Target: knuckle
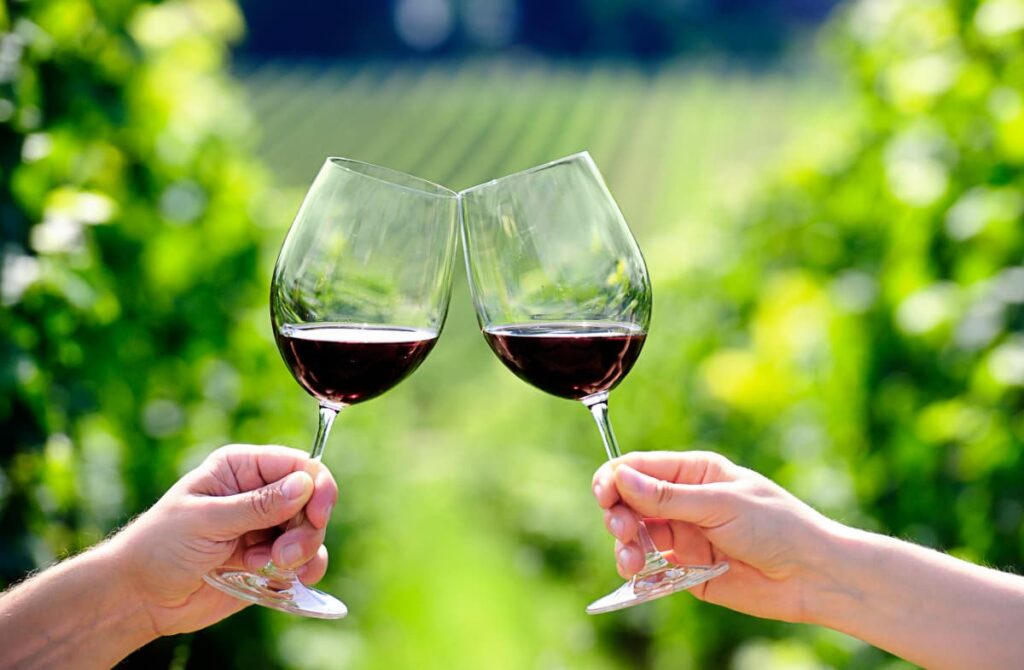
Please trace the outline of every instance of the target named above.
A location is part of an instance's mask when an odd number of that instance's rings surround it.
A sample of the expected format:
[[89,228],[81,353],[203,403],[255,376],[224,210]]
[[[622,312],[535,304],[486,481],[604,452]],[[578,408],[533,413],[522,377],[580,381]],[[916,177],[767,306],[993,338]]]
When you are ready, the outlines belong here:
[[655,485],[655,501],[660,508],[666,506],[674,499],[674,492],[671,486],[664,481],[658,480]]
[[274,444],[264,444],[260,445],[243,445],[249,448],[257,448],[261,454],[273,454],[287,457],[304,464],[305,468],[312,476],[315,472],[314,467],[314,463],[307,452],[286,445]]
[[215,463],[229,460],[231,457],[240,453],[244,450],[245,445],[234,443],[230,443],[217,448],[208,455],[206,461]]
[[717,452],[711,451],[697,451],[696,454],[710,465],[722,468],[728,467],[734,464],[726,457]]
[[269,516],[274,511],[277,495],[276,490],[269,487],[265,487],[251,492],[249,496],[249,501],[255,515],[261,518]]

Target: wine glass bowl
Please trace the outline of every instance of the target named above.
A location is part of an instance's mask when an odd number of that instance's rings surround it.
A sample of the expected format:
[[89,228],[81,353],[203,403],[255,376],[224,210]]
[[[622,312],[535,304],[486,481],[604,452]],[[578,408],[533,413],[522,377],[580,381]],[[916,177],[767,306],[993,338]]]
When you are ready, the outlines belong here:
[[446,317],[456,237],[448,222],[456,220],[457,196],[443,187],[394,170],[342,158],[328,158],[311,187],[284,242],[274,272],[271,291],[271,313],[275,330],[285,325],[336,321],[352,324],[418,324],[439,331]]
[[[432,349],[444,325],[451,292],[451,280],[457,241],[458,195],[436,184],[393,170],[343,158],[328,158],[311,186],[284,241],[272,276],[270,308],[273,330],[281,356],[297,382],[319,402],[320,423],[310,457],[319,461],[335,416],[342,408],[374,398],[398,384],[419,366]],[[348,612],[344,604],[332,596],[303,585],[294,573],[269,564],[257,573],[226,567],[206,575],[206,582],[234,596],[274,608],[316,618],[340,618]],[[302,523],[301,514],[288,527]]]
[[650,283],[640,250],[589,154],[583,152],[461,191],[464,246],[466,250],[467,270],[478,318],[483,326],[521,322],[582,322],[610,320],[635,325],[646,332],[652,311]]
[[[506,366],[521,379],[553,395],[582,402],[595,418],[609,459],[621,455],[607,414],[609,394],[631,370],[646,341],[652,306],[651,284],[641,251],[589,153],[583,152],[467,189],[460,193],[462,238],[471,292],[479,324],[491,349]],[[710,566],[675,566],[658,552],[641,521],[639,537],[647,561],[642,571],[614,592],[592,603],[587,611],[593,614],[620,609],[697,585],[729,569],[726,563]]]

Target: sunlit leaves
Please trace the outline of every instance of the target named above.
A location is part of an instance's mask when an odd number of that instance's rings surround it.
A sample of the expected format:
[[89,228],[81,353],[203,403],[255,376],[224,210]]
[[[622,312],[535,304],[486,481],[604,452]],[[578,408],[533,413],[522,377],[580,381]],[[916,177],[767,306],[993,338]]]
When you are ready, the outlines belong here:
[[[993,528],[989,520],[997,509],[1020,509],[1024,440],[1018,423],[1024,383],[1024,313],[1020,259],[1024,249],[1024,103],[1023,4],[1015,0],[951,1],[860,0],[847,10],[841,43],[862,92],[861,136],[848,164],[824,160],[818,169],[805,169],[751,218],[749,251],[733,273],[742,277],[771,246],[771,259],[763,264],[777,276],[802,272],[805,280],[829,290],[825,310],[798,312],[797,324],[809,335],[802,347],[812,352],[823,328],[833,335],[809,377],[800,366],[785,367],[793,352],[763,343],[788,341],[789,319],[765,319],[780,305],[771,281],[761,281],[746,297],[748,348],[722,347],[708,357],[704,369],[713,397],[771,432],[784,431],[792,411],[802,411],[838,458],[847,459],[863,507],[892,531],[950,548],[971,559],[1023,565],[1020,523]],[[951,518],[939,518],[933,505],[944,497],[957,500]],[[821,393],[831,402],[820,414],[805,412],[807,401]]]
[[[9,582],[31,568],[27,556],[39,561],[93,541],[142,504],[150,504],[173,476],[183,447],[226,438],[241,400],[233,361],[206,368],[211,352],[229,354],[235,315],[250,306],[260,239],[250,221],[262,173],[245,152],[249,122],[224,73],[227,40],[239,37],[242,20],[235,4],[221,1],[156,4],[119,1],[52,0],[5,5],[4,24],[12,30],[0,35],[0,160],[1,169],[0,362],[0,431],[5,437],[0,466],[6,473],[0,525],[14,561],[3,563],[2,579]],[[213,391],[222,418],[212,421],[204,405]]]

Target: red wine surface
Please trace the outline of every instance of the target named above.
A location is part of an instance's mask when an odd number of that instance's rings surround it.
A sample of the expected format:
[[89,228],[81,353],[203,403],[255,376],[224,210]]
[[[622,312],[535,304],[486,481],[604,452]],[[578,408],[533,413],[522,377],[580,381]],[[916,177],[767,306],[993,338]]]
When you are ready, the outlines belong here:
[[312,395],[318,399],[348,405],[364,401],[381,394],[393,387],[417,368],[436,343],[437,333],[428,330],[396,327],[363,327],[326,323],[285,325],[276,334],[279,350],[296,380]]
[[633,366],[645,342],[646,334],[641,328],[633,324],[610,322],[546,322],[495,326],[484,329],[484,336],[492,349],[509,369],[525,381],[551,394],[565,398],[578,399],[603,391],[611,390],[623,379]]

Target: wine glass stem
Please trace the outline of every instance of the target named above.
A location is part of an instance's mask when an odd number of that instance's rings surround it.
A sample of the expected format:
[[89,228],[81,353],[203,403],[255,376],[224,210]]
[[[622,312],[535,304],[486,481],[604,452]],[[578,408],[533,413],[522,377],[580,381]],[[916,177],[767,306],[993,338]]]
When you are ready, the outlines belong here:
[[311,459],[318,462],[320,461],[335,418],[341,408],[337,406],[325,403],[321,403],[319,407],[319,422],[318,429],[310,455]]
[[[318,429],[310,456],[313,461],[320,463],[325,445],[328,438],[334,421],[341,407],[321,402],[319,409],[319,420]],[[302,524],[306,518],[304,513],[301,509],[298,514],[290,520],[286,526],[286,530],[290,530]]]
[[[319,409],[319,420],[318,429],[310,455],[311,459],[317,462],[321,460],[325,445],[328,438],[335,418],[341,407],[321,402]],[[285,584],[297,578],[292,571],[280,568],[271,561],[261,569],[262,574]],[[305,520],[305,512],[301,510],[288,521],[285,527],[286,531],[300,526]]]
[[[612,460],[621,456],[621,452],[614,434],[608,414],[608,392],[602,392],[583,398],[583,403],[590,411],[598,427],[608,458]],[[642,576],[648,573],[663,569],[669,563],[656,548],[642,519],[639,520],[638,541],[645,556],[645,566],[637,576]]]

